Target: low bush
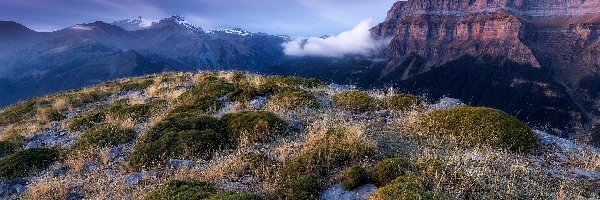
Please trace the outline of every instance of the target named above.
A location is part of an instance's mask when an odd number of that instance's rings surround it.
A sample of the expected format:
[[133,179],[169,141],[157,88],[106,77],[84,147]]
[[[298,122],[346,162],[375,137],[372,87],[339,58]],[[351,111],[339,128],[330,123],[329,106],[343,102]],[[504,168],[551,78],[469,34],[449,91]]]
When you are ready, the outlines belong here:
[[72,119],[67,123],[70,130],[73,131],[81,131],[86,130],[96,125],[104,122],[106,117],[104,113],[100,112],[94,112],[96,111],[92,112],[83,113],[77,116]]
[[277,160],[269,158],[265,153],[247,152],[241,155],[242,164],[245,172],[249,173],[254,174],[263,180],[270,179],[275,171],[275,168],[278,164]]
[[[328,137],[323,138],[322,142],[318,142],[319,146],[312,147],[303,153],[287,162],[279,172],[279,176],[276,180],[277,185],[276,194],[279,199],[317,199],[322,191],[324,190],[325,180],[332,175],[335,170],[351,164],[356,163],[373,154],[373,149],[363,146],[364,144],[349,144],[339,140],[347,133],[345,129],[332,129],[326,133]],[[361,141],[355,141],[357,143]]]
[[151,116],[152,112],[161,107],[166,101],[156,100],[145,104],[141,104],[129,105],[126,104],[122,105],[116,105],[111,108],[111,114],[118,119],[129,119],[133,120],[137,122],[141,122],[147,120]]
[[222,117],[220,121],[224,132],[235,142],[245,141],[250,142],[267,142],[285,133],[288,128],[287,123],[274,114],[269,112],[259,111],[253,112],[243,112],[227,114]]
[[229,144],[229,138],[225,135],[218,132],[219,124],[218,120],[209,116],[198,115],[190,113],[177,113],[169,116],[149,130],[140,140],[135,147],[130,159],[130,166],[137,168],[165,165],[169,158],[196,159],[206,159],[210,158],[213,152],[218,149],[227,147]]
[[412,167],[410,162],[403,158],[391,158],[379,162],[376,166],[372,174],[372,178],[378,186],[384,186],[386,185],[395,179],[401,176],[407,175]]
[[194,87],[190,90],[182,94],[177,100],[180,105],[173,111],[180,113],[186,112],[205,113],[218,110],[223,106],[223,103],[219,101],[219,97],[220,98],[235,90],[235,86],[232,84],[226,82],[225,80],[214,77],[208,77],[201,81],[198,85]]
[[267,76],[265,82],[261,87],[265,90],[274,93],[278,91],[283,88],[287,88],[291,87],[298,88],[296,87],[311,88],[315,88],[323,86],[325,84],[321,80],[313,78],[304,78],[292,76]]
[[9,179],[27,176],[33,173],[35,173],[50,166],[57,160],[59,156],[59,152],[55,149],[43,148],[33,148],[25,150],[16,152],[5,157],[0,160],[0,178]]
[[201,181],[191,180],[171,180],[166,183],[153,191],[144,199],[149,200],[188,200],[205,199],[211,196],[215,192],[215,188],[209,183]]
[[352,110],[362,112],[375,110],[376,106],[376,100],[372,97],[361,91],[355,90],[353,91],[346,91],[337,93],[333,97],[333,103],[337,106]]
[[349,168],[344,171],[343,176],[342,187],[346,190],[352,190],[368,182],[369,180],[369,174],[367,170],[360,166],[356,165]]
[[67,100],[70,106],[74,108],[79,107],[85,106],[87,104],[93,103],[106,100],[110,97],[111,93],[106,91],[94,90],[95,91],[87,92],[83,92],[79,91],[73,92],[66,94]]
[[26,120],[27,119],[32,118],[34,117],[37,106],[37,102],[33,100],[28,100],[23,102],[22,102],[11,105],[5,108],[4,110],[5,111],[0,113],[0,125],[6,125],[17,122]]
[[257,194],[248,192],[225,192],[216,194],[210,196],[207,200],[262,200],[266,199]]
[[150,85],[154,84],[154,80],[148,79],[147,80],[139,81],[132,81],[125,83],[120,87],[120,91],[131,91],[144,90],[150,86]]
[[280,108],[285,109],[291,110],[304,108],[308,107],[312,108],[316,108],[320,106],[320,104],[318,100],[315,96],[308,92],[302,89],[287,88],[277,93],[269,99],[269,104]]
[[512,116],[502,111],[490,108],[478,107],[461,106],[442,110],[433,111],[419,118],[418,123],[424,132],[432,134],[443,135],[450,135],[455,137],[462,143],[470,145],[478,145],[476,146],[487,145],[519,151],[528,151],[538,146],[539,142],[539,137],[524,123]]
[[74,149],[80,150],[92,147],[100,148],[116,146],[117,145],[129,142],[134,140],[136,136],[136,132],[132,129],[125,129],[117,127],[113,125],[101,125],[95,127],[91,129],[86,133],[78,140],[74,146]]
[[431,186],[424,178],[417,176],[400,176],[385,186],[377,189],[367,200],[411,200],[415,199],[432,200],[441,200],[448,199],[447,197],[440,193],[433,191]]
[[53,121],[59,121],[65,119],[65,116],[60,113],[59,111],[52,109],[50,110],[49,110],[46,116],[48,120]]
[[396,95],[391,95],[384,98],[382,103],[384,107],[390,110],[399,111],[406,111],[413,107],[418,106],[421,102],[419,98],[413,95],[407,94],[394,94]]
[[19,147],[13,143],[5,141],[0,141],[0,157],[3,157],[12,153],[18,149]]

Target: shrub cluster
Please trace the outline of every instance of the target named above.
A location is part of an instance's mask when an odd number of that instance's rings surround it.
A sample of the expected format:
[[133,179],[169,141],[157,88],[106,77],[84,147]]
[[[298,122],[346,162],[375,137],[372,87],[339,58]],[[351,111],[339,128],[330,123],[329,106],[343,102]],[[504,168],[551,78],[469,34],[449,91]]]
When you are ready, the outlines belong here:
[[296,88],[300,87],[307,88],[314,88],[321,87],[325,84],[321,80],[313,78],[304,78],[292,76],[270,76],[266,78],[266,82],[262,85],[262,89],[275,93],[276,92],[283,88],[287,88],[291,87]]
[[399,158],[392,158],[384,160],[378,163],[373,172],[372,178],[378,186],[384,186],[386,185],[398,177],[406,175],[410,172],[411,168],[411,163],[407,160],[403,158],[397,157]]
[[107,100],[110,96],[112,93],[110,92],[98,90],[93,90],[95,91],[86,92],[76,91],[65,94],[68,102],[71,107],[81,107],[86,105],[86,104]]
[[246,192],[238,192],[234,191],[218,193],[211,183],[188,179],[186,180],[173,180],[169,181],[163,185],[151,192],[145,199],[148,200],[195,200],[199,199],[218,200],[263,200],[264,198],[257,194]]
[[46,168],[51,165],[57,160],[59,156],[59,152],[55,149],[43,148],[34,148],[16,152],[5,157],[0,160],[0,178],[6,178],[10,179],[14,178],[27,176],[31,174],[39,171]]
[[419,98],[413,95],[409,94],[396,94],[394,95],[386,96],[383,100],[382,102],[384,107],[390,110],[399,111],[404,111],[408,110],[413,107],[418,106],[421,102]]
[[291,110],[299,109],[308,107],[312,108],[316,108],[320,106],[319,102],[315,96],[305,90],[297,88],[286,88],[272,96],[269,102],[271,104],[284,109]]
[[181,95],[177,100],[180,105],[173,111],[180,113],[189,112],[202,113],[206,113],[210,111],[215,111],[219,109],[224,105],[218,99],[235,90],[235,86],[232,84],[226,82],[225,80],[214,77],[207,77],[201,82],[196,86]]
[[433,191],[431,185],[425,178],[418,176],[400,176],[392,181],[388,184],[383,187],[378,188],[367,200],[408,200],[413,199],[436,200],[443,200],[448,198],[440,193]]
[[333,103],[337,106],[356,111],[360,112],[371,111],[376,108],[376,100],[364,92],[357,90],[352,91],[344,91],[338,93],[333,96]]
[[225,133],[235,142],[245,141],[250,142],[268,142],[277,137],[283,134],[287,131],[288,127],[287,123],[274,114],[269,112],[261,111],[253,111],[251,112],[243,112],[227,114],[221,118],[221,124],[224,133]]
[[343,176],[342,187],[346,190],[352,190],[368,182],[369,180],[369,172],[364,168],[360,166],[356,165],[354,165],[344,171]]
[[171,158],[178,157],[191,159],[196,158],[206,159],[211,157],[212,153],[217,150],[228,145],[229,141],[227,136],[218,132],[219,128],[219,121],[214,117],[189,113],[173,113],[148,131],[140,140],[135,147],[130,159],[130,165],[136,168],[140,168],[163,165]]
[[125,83],[120,87],[120,91],[131,91],[144,90],[153,84],[154,84],[154,80],[148,79],[141,81],[132,81]]
[[442,135],[450,135],[454,136],[461,142],[470,145],[487,145],[519,151],[525,151],[533,149],[538,145],[539,141],[538,135],[531,130],[527,125],[514,117],[502,111],[490,108],[478,107],[461,106],[448,109],[433,111],[419,118],[418,121],[419,126],[427,133]]
[[328,137],[323,138],[323,142],[318,143],[322,145],[310,149],[298,156],[288,161],[280,171],[277,180],[276,196],[281,199],[317,199],[324,188],[324,180],[331,175],[334,169],[346,166],[358,162],[365,157],[373,154],[373,149],[359,144],[350,144],[339,141],[345,136],[347,130],[343,129],[332,129],[326,133]]
[[91,129],[86,133],[78,140],[73,148],[78,150],[93,147],[99,148],[110,147],[129,142],[134,140],[136,136],[136,132],[132,129],[126,129],[117,127],[113,125],[101,125],[95,127]]
[[79,115],[78,115],[72,119],[67,123],[70,130],[75,131],[81,131],[86,130],[96,125],[104,122],[106,118],[105,114],[102,112],[93,111],[91,112],[83,113]]
[[35,100],[28,100],[23,102],[22,102],[11,105],[5,108],[3,113],[2,111],[0,114],[0,125],[6,125],[17,122],[23,121],[34,117],[36,109],[39,105],[39,102]]
[[152,113],[166,103],[164,100],[155,100],[145,104],[137,104],[133,105],[123,104],[115,104],[111,106],[110,111],[112,115],[118,119],[131,119],[137,122],[145,121],[150,117]]

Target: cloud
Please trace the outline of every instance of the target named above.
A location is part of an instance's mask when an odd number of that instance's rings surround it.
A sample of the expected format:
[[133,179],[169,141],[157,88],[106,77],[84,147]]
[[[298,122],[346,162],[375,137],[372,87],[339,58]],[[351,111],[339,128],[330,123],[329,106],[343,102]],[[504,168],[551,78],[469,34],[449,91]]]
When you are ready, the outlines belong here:
[[373,36],[370,30],[372,26],[373,20],[372,18],[360,22],[356,27],[349,31],[343,32],[336,36],[321,38],[317,37],[301,38],[290,41],[283,44],[285,54],[292,56],[309,56],[332,57],[341,57],[345,55],[360,55],[369,56],[387,46],[391,40],[387,39],[378,39]]

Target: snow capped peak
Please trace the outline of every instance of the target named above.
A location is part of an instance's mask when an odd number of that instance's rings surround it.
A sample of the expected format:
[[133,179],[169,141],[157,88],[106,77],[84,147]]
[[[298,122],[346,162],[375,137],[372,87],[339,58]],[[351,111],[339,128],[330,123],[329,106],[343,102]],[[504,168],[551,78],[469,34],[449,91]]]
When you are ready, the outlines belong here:
[[146,29],[157,23],[157,21],[155,21],[143,18],[144,17],[139,16],[138,18],[134,19],[125,19],[113,22],[112,25],[115,25],[120,27],[128,31],[134,31]]
[[244,36],[248,36],[252,35],[252,33],[248,31],[244,30],[240,28],[235,28],[233,29],[225,29],[209,30],[208,33],[214,33],[212,34],[219,32],[228,34]]
[[183,26],[187,29],[191,31],[195,31],[202,30],[202,29],[196,26],[192,23],[188,21],[183,17],[179,15],[174,15],[176,16],[172,16],[171,19],[172,20],[178,24]]

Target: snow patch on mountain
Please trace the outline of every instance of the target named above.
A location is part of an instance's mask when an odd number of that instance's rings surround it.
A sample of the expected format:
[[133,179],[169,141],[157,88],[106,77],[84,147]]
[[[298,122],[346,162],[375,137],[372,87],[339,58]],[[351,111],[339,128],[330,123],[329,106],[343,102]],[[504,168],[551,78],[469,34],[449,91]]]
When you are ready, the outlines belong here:
[[134,31],[146,29],[159,22],[156,21],[147,19],[146,19],[140,16],[138,18],[134,19],[125,19],[113,22],[112,25],[115,25],[120,27],[128,31]]
[[93,30],[93,28],[88,26],[82,25],[74,25],[76,26],[71,26],[69,29],[80,31],[84,31]]

